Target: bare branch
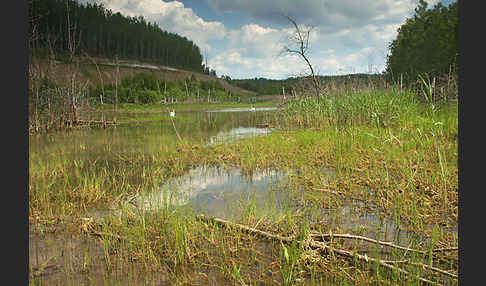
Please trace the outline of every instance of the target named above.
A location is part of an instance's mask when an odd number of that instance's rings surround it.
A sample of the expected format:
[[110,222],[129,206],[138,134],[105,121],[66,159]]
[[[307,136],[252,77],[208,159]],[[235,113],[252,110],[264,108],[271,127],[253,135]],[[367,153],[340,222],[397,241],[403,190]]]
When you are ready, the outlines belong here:
[[[313,28],[312,26],[299,26],[295,20],[291,17],[285,14],[285,16],[293,26],[296,32],[288,38],[289,44],[284,46],[280,54],[280,55],[289,54],[296,54],[305,61],[309,69],[315,91],[315,96],[319,99],[320,94],[320,90],[319,83],[315,74],[314,69],[309,59],[308,54],[310,48],[309,44],[310,34]],[[291,47],[295,44],[298,48]]]

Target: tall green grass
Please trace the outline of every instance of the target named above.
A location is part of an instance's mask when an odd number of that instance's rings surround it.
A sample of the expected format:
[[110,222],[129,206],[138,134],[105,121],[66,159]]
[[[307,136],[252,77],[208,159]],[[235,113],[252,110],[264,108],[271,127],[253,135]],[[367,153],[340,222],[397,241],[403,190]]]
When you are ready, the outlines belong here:
[[301,98],[290,102],[285,107],[284,116],[281,127],[312,127],[310,128],[365,126],[380,128],[403,128],[417,130],[419,136],[428,132],[432,135],[449,136],[457,135],[457,103],[442,103],[424,102],[418,97],[416,92],[410,91],[398,92],[391,90],[372,91],[351,92],[347,94],[336,94],[323,97],[318,100],[314,97]]
[[[297,285],[305,281],[319,285],[325,280],[342,285],[391,283],[417,286],[416,280],[385,271],[376,265],[362,267],[357,263],[346,262],[334,255],[324,256],[304,248],[300,242],[314,229],[324,232],[341,230],[329,225],[311,225],[301,213],[294,213],[288,201],[278,212],[272,201],[265,202],[262,210],[256,209],[255,198],[235,221],[274,233],[299,236],[298,243],[286,244],[266,242],[240,231],[196,220],[193,212],[169,207],[158,213],[135,213],[120,202],[144,191],[156,188],[171,177],[178,176],[197,165],[236,166],[249,173],[255,169],[273,168],[287,172],[284,188],[294,193],[293,199],[311,207],[316,214],[323,209],[334,210],[337,218],[345,199],[358,198],[366,205],[377,207],[379,215],[393,219],[400,227],[409,228],[430,240],[425,246],[420,239],[412,240],[412,247],[430,250],[434,247],[455,245],[458,239],[440,231],[444,223],[457,220],[457,103],[425,102],[412,92],[365,91],[326,97],[319,101],[310,98],[291,101],[279,115],[277,129],[270,135],[217,146],[208,146],[191,141],[177,142],[174,136],[150,144],[144,152],[134,146],[131,151],[121,152],[108,143],[102,150],[77,144],[68,144],[58,150],[45,148],[49,155],[32,152],[29,161],[29,207],[31,215],[38,215],[44,224],[54,218],[82,218],[91,209],[103,209],[114,204],[123,214],[107,218],[100,228],[107,274],[116,271],[116,264],[136,264],[148,273],[164,272],[168,278],[180,284],[272,284]],[[418,255],[406,258],[421,263],[431,256]],[[421,276],[423,270],[410,264],[406,270]],[[369,251],[381,256],[378,245]],[[341,242],[333,239],[333,246],[342,247]],[[393,256],[406,259],[405,255],[397,252]],[[81,153],[68,160],[66,154]],[[86,253],[85,262],[95,260]],[[449,268],[458,270],[452,261]],[[427,264],[438,263],[428,259]],[[93,156],[83,156],[90,151]]]

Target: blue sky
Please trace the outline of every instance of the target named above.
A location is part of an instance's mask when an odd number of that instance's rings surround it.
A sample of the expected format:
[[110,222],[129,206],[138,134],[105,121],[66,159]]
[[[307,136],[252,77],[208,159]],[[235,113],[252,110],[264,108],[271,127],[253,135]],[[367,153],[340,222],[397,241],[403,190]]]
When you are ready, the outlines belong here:
[[[309,57],[317,73],[321,75],[331,75],[364,72],[381,72],[385,67],[388,44],[395,38],[397,29],[413,12],[418,0],[247,0],[181,0],[177,1],[159,0],[83,0],[79,2],[102,2],[105,7],[128,16],[142,16],[149,21],[155,22],[163,29],[189,38],[198,45],[210,68],[215,69],[218,76],[226,75],[232,78],[248,78],[261,77],[279,79],[307,74],[308,70],[304,62],[296,56],[281,54],[283,46],[290,43],[288,39],[294,30],[287,19],[282,15],[288,15],[295,19],[299,24],[311,26]],[[428,0],[430,8],[440,0]],[[442,0],[443,4],[448,5],[453,0]]]

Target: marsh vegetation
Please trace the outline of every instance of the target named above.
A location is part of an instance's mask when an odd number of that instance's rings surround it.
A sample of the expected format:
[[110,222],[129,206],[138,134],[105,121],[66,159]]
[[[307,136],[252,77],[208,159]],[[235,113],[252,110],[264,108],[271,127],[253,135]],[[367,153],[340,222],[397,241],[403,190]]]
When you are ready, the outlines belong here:
[[[308,63],[310,74],[281,81],[221,78],[203,62],[199,49],[188,39],[164,32],[157,25],[106,11],[103,5],[80,5],[75,1],[29,1],[29,123],[29,198],[29,285],[439,285],[458,285],[458,114],[456,25],[457,3],[427,10],[427,2],[420,0],[415,15],[399,28],[397,39],[391,43],[385,75],[318,76],[307,58],[310,31],[289,18],[296,32],[293,42],[301,48],[287,45],[286,52],[300,55]],[[278,101],[263,101],[264,96],[278,97]],[[128,39],[122,31],[133,31]]]
[[302,96],[288,102],[281,108],[258,108],[250,112],[251,104],[188,105],[169,105],[177,115],[171,120],[165,105],[120,105],[115,115],[111,107],[98,108],[89,113],[90,118],[117,116],[119,124],[113,127],[41,133],[29,137],[29,203],[30,247],[29,251],[30,283],[37,285],[58,283],[87,284],[169,284],[302,285],[386,284],[415,285],[425,283],[457,286],[458,256],[457,249],[458,181],[457,158],[457,102],[441,96],[431,100],[422,92],[393,85],[386,89],[345,90],[320,98]]

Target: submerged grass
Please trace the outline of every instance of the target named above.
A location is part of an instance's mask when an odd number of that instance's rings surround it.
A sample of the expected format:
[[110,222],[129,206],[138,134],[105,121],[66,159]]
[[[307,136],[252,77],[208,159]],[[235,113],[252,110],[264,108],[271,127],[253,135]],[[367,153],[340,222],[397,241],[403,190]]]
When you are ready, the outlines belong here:
[[[358,261],[346,261],[333,254],[323,255],[302,245],[310,231],[338,233],[344,231],[337,226],[311,222],[308,215],[293,212],[290,207],[275,212],[270,201],[267,215],[252,204],[235,220],[240,223],[285,236],[295,235],[299,238],[292,245],[266,241],[240,230],[198,220],[191,209],[166,208],[158,212],[137,213],[124,202],[146,190],[153,189],[197,166],[205,165],[240,168],[243,173],[269,168],[286,172],[285,188],[292,191],[296,202],[313,210],[315,218],[323,210],[331,210],[338,216],[346,200],[360,201],[363,212],[372,208],[379,217],[392,219],[399,227],[417,233],[417,239],[411,239],[409,247],[424,250],[427,254],[410,255],[396,251],[381,259],[407,260],[406,271],[416,275],[424,275],[424,269],[412,263],[423,263],[430,266],[445,265],[448,271],[457,273],[457,254],[431,255],[432,249],[457,246],[457,235],[443,231],[444,227],[455,227],[458,213],[457,156],[457,103],[423,103],[411,92],[376,91],[326,97],[318,101],[314,99],[300,99],[289,103],[277,116],[277,129],[270,135],[243,140],[235,143],[208,146],[200,141],[187,138],[179,143],[174,134],[154,141],[141,150],[134,147],[132,151],[118,150],[100,138],[100,144],[93,143],[87,146],[78,143],[46,148],[42,152],[31,150],[29,158],[29,224],[44,230],[62,224],[69,233],[97,232],[104,248],[104,276],[108,281],[122,272],[138,281],[138,273],[162,273],[157,278],[162,283],[236,285],[344,285],[348,284],[379,285],[385,284],[416,285],[420,282],[412,275],[406,276],[381,269],[379,264],[364,265]],[[109,216],[99,225],[88,219],[91,210],[119,209],[122,214]],[[328,244],[355,250],[363,249],[362,245],[355,242],[350,244],[341,239],[332,239]],[[86,251],[83,255],[86,269],[98,259]],[[368,247],[368,255],[384,256],[379,245]],[[448,285],[457,285],[457,280],[443,280]],[[428,279],[439,281],[443,278],[427,275]],[[65,279],[76,279],[67,270]],[[362,230],[358,227],[353,233],[359,235]],[[40,276],[30,280],[43,281]]]

